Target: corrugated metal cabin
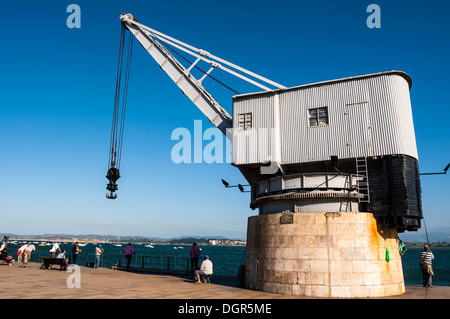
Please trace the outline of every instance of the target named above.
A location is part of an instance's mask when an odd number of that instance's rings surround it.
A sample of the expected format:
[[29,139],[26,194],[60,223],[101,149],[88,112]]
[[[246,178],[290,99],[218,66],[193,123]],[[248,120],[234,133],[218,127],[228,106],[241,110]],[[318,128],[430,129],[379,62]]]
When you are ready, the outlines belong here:
[[[422,215],[417,151],[410,98],[411,79],[406,73],[399,71],[390,71],[305,85],[265,92],[233,96],[233,143],[232,164],[239,168],[252,187],[252,208],[260,208],[260,214],[287,211],[300,212],[321,209],[325,211],[355,211],[355,205],[359,211],[372,211],[386,226],[396,228],[400,231],[419,229]],[[331,172],[336,177],[345,174],[351,186],[329,187]],[[277,163],[280,169],[275,174],[261,174],[261,167],[268,163]],[[311,179],[311,174],[319,178],[325,176],[324,182],[316,187],[305,187]],[[346,190],[344,195],[329,195],[340,191]],[[335,209],[328,206],[336,200]],[[348,200],[345,206],[342,201],[344,197]],[[279,188],[269,187],[278,183]],[[367,194],[362,194],[365,189]]]

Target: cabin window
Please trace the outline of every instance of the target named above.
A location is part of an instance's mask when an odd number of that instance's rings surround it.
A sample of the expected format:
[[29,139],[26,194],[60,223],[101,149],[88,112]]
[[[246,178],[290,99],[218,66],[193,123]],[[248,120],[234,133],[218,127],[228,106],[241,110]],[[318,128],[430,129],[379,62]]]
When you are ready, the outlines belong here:
[[253,127],[252,122],[252,113],[243,113],[238,115],[239,129],[242,130],[248,130],[252,128]]
[[328,108],[326,107],[322,107],[320,108],[316,108],[310,109],[308,110],[309,114],[309,127],[314,127],[318,126],[327,125],[329,124],[328,115]]

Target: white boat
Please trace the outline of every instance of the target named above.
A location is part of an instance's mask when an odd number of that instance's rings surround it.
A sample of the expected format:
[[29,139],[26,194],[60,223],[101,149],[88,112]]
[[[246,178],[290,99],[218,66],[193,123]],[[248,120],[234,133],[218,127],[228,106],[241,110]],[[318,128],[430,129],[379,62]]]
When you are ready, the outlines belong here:
[[83,247],[87,245],[87,243],[78,243],[78,246]]
[[145,245],[145,247],[151,248],[155,248],[154,247],[153,245]]
[[122,244],[119,244],[120,237],[118,237],[117,241],[114,245],[114,246],[121,247],[122,247]]

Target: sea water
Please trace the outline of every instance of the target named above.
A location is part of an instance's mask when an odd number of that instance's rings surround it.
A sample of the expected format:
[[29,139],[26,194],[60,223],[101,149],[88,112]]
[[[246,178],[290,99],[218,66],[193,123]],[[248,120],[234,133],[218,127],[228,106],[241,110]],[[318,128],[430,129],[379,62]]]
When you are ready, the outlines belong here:
[[[202,256],[209,255],[214,265],[214,274],[237,277],[240,266],[245,264],[245,246],[224,246],[200,245]],[[141,255],[149,256],[177,258],[181,265],[185,267],[190,266],[189,261],[189,252],[191,245],[153,245],[153,248],[147,247],[143,244],[133,244],[132,247],[136,250],[137,257],[133,257],[132,265],[139,266],[140,258]],[[431,248],[435,258],[433,261],[433,268],[434,274],[433,281],[433,285],[440,286],[450,286],[450,247],[444,247],[440,248]],[[406,252],[401,256],[403,268],[404,280],[406,285],[422,285],[422,279],[419,256],[422,248],[407,248]],[[102,244],[104,251],[101,266],[109,268],[113,266],[117,263],[119,254],[123,255],[123,251],[127,244],[119,246],[110,243]],[[93,263],[96,245],[92,244],[88,244],[85,246],[79,247],[82,251],[77,260],[77,264],[84,266],[88,263]],[[38,256],[44,257],[49,256],[49,251],[52,246],[41,246],[35,244],[36,249],[40,252],[33,252],[31,261],[36,261]],[[8,244],[8,251],[16,261],[18,256],[16,253],[20,243],[14,244]],[[68,257],[74,244],[66,244],[62,243],[61,248],[66,250]],[[200,266],[202,259],[201,257],[198,264]],[[122,266],[124,262],[122,257]]]
[[[131,244],[136,253],[132,259],[131,267],[141,267],[141,257],[146,256],[144,260],[145,267],[166,269],[166,258],[170,259],[170,269],[174,269],[173,262],[176,261],[177,269],[183,269],[190,268],[190,260],[189,251],[192,245],[185,245],[181,244],[173,245],[164,245],[152,244],[153,248],[146,247],[146,244]],[[213,263],[214,271],[215,275],[237,276],[240,265],[245,264],[245,246],[227,246],[199,245],[201,252],[201,257],[198,264],[199,268],[204,256],[208,255]],[[105,267],[110,268],[118,263],[119,255],[122,255],[121,261],[121,265],[125,265],[124,254],[124,250],[127,244],[123,244],[101,243],[104,250],[101,260],[101,267]],[[85,246],[79,246],[82,251],[77,258],[77,264],[83,266],[89,265],[95,261],[95,249],[98,245],[89,243]],[[34,243],[36,251],[32,252],[31,261],[34,262],[38,260],[38,256],[42,262],[42,257],[48,257],[51,246],[39,246],[39,243]],[[24,242],[20,241],[16,244],[12,243],[8,244],[8,254],[12,255],[15,260],[17,260],[17,250]],[[60,243],[61,250],[66,250],[66,258],[68,258],[74,244]]]
[[[433,252],[434,258],[432,262],[432,267],[434,274],[432,278],[432,284],[438,286],[450,286],[450,247],[432,247],[431,250]],[[402,260],[404,279],[406,285],[422,285],[422,278],[419,255],[423,250],[423,248],[408,248],[401,258]]]

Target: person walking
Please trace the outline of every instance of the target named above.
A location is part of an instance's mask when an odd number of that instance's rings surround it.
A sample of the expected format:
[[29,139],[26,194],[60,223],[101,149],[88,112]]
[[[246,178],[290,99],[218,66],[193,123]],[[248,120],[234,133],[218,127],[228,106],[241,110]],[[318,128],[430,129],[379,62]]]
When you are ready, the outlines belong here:
[[198,260],[201,254],[201,252],[195,241],[190,249],[189,253],[191,260],[191,274],[193,274],[195,270],[199,269],[198,268]]
[[72,250],[72,264],[76,264],[76,262],[79,252],[83,251],[78,247],[78,242],[75,242],[73,247]]
[[95,269],[99,268],[100,264],[101,256],[102,255],[104,251],[101,244],[98,244],[98,245],[95,250],[95,260],[94,269]]
[[127,258],[127,264],[126,269],[128,272],[129,268],[130,264],[131,264],[132,254],[136,254],[134,249],[131,247],[131,243],[128,243],[124,250],[125,256],[126,260]]
[[423,287],[431,288],[432,286],[432,277],[430,276],[434,275],[432,269],[432,260],[434,260],[434,256],[428,245],[425,245],[423,251],[419,254],[421,271],[422,271],[423,283]]

